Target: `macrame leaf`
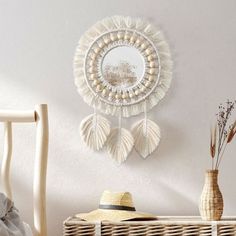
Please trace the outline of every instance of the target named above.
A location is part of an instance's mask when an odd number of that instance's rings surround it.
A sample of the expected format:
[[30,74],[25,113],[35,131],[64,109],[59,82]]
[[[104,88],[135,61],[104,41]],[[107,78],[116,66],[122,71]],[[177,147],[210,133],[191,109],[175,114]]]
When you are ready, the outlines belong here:
[[107,119],[100,115],[96,114],[92,114],[87,117],[83,120],[82,121],[80,127],[80,132],[82,139],[88,147],[94,150],[100,150],[104,145],[110,133],[110,123]]
[[134,139],[134,145],[137,152],[144,158],[148,157],[158,146],[160,141],[161,135],[160,129],[158,125],[154,122],[148,119],[144,119],[139,121],[132,127],[132,132]]
[[134,144],[134,140],[132,135],[127,129],[123,128],[116,128],[112,130],[108,138],[107,143],[107,148],[108,152],[113,159],[120,164],[126,160],[129,154],[132,150]]

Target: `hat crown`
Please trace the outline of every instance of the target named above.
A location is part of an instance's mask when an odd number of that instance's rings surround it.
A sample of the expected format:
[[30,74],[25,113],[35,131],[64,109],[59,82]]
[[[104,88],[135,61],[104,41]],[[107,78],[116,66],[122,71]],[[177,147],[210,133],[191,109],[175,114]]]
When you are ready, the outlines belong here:
[[114,205],[119,206],[134,207],[133,201],[132,199],[132,195],[128,192],[116,192],[104,191],[101,197],[100,202],[101,205]]

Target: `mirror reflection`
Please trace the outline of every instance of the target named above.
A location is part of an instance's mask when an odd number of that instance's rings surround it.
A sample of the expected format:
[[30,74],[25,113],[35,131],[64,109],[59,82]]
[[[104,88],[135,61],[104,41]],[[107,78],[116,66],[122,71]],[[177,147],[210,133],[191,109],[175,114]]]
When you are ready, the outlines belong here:
[[131,87],[137,83],[141,80],[144,74],[145,70],[145,64],[144,59],[140,52],[136,48],[129,46],[119,46],[110,50],[104,57],[102,64],[102,74],[105,81],[106,81],[111,85],[117,88],[117,87],[126,88]]

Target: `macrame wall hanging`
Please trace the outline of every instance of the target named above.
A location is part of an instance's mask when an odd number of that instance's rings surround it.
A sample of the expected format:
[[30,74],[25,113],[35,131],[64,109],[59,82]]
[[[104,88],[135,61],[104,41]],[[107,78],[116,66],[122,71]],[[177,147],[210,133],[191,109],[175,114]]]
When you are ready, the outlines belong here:
[[[154,107],[164,96],[170,86],[172,75],[171,71],[172,65],[169,47],[165,40],[161,31],[157,29],[150,23],[138,18],[125,17],[121,16],[115,16],[99,21],[84,34],[79,41],[74,58],[74,67],[75,83],[80,94],[86,103],[87,103],[94,109],[93,113],[87,117],[81,122],[80,129],[81,136],[84,142],[92,149],[97,151],[105,147],[107,151],[113,159],[119,163],[124,162],[133,148],[144,158],[148,156],[158,147],[161,136],[160,129],[156,123],[148,118],[148,111]],[[122,119],[143,113],[143,118],[135,124],[130,130],[123,127]],[[117,117],[117,127],[112,127],[108,119],[100,113]]]

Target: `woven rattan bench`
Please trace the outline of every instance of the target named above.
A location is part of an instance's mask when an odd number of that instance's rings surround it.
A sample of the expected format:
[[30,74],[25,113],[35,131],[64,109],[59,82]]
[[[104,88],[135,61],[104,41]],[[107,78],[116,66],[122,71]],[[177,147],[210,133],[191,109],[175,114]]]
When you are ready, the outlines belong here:
[[106,236],[164,236],[218,236],[216,235],[225,236],[236,236],[236,217],[226,217],[219,221],[203,221],[198,217],[159,217],[159,221],[131,221],[116,223],[118,222],[111,222],[93,223],[82,221],[75,217],[69,217],[64,223],[64,236]]

